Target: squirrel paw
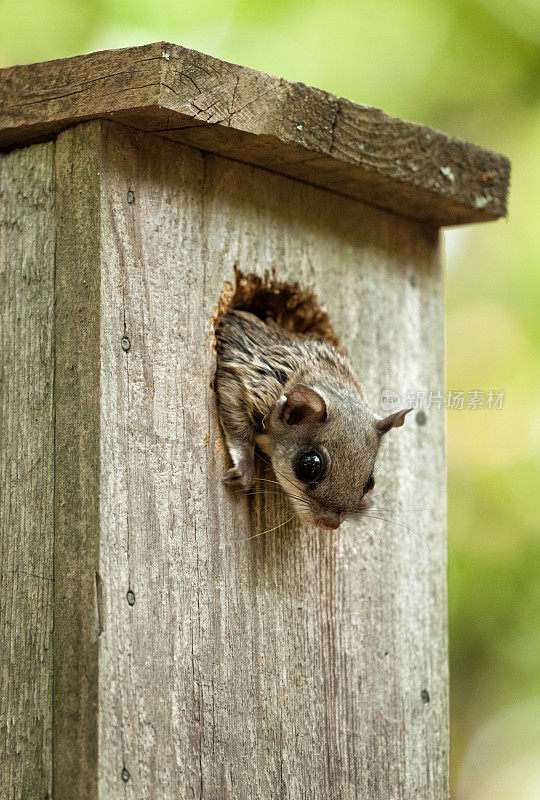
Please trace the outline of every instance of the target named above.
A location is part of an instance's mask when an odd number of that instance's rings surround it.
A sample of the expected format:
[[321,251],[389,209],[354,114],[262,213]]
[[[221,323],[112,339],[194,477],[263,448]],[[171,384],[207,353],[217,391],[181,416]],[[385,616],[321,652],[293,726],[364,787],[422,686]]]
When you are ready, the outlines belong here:
[[228,470],[225,475],[224,480],[225,483],[233,488],[240,489],[247,491],[252,488],[254,481],[253,470],[245,465],[239,465]]

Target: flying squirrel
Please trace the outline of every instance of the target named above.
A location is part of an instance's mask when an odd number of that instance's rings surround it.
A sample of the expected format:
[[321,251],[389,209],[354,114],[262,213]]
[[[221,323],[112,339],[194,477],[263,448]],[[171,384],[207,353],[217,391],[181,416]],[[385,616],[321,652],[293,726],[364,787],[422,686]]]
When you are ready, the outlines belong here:
[[246,311],[233,310],[223,316],[216,330],[217,350],[216,387],[220,420],[233,466],[226,472],[225,481],[231,486],[248,491],[255,482],[255,445],[268,456],[277,479],[301,519],[326,530],[335,530],[347,516],[359,514],[373,504],[369,495],[374,486],[374,467],[382,436],[392,428],[402,426],[409,409],[402,410],[383,418],[377,418],[369,408],[348,357],[321,338],[304,334],[290,333],[271,320],[265,321]]

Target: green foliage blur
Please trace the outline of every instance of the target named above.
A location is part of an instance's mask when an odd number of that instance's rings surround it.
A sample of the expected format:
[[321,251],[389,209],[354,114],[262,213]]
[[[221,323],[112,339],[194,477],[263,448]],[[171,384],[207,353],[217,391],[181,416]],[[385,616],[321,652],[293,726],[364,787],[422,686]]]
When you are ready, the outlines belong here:
[[463,800],[540,800],[540,528],[537,498],[540,492],[540,27],[540,0],[378,0],[197,0],[0,0],[0,66],[51,59],[102,49],[167,40],[288,78],[317,86],[408,119],[422,122],[508,155],[514,163],[509,221],[447,231],[447,388],[455,390],[505,390],[504,410],[457,410],[448,412],[450,559],[450,628],[453,797]]

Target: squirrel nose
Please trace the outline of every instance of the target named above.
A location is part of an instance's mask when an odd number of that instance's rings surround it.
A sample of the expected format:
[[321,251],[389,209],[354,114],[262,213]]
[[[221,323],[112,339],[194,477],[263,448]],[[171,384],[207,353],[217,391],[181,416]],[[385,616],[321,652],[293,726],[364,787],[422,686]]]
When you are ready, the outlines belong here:
[[331,513],[327,513],[322,516],[316,519],[314,523],[316,526],[321,528],[325,530],[334,530],[338,528],[341,522],[341,516],[338,514]]

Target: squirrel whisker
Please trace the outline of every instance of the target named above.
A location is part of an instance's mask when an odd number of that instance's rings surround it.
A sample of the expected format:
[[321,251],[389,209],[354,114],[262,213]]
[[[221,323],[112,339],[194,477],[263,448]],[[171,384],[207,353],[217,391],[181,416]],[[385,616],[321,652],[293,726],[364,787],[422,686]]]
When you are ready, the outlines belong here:
[[[291,498],[296,500],[309,508],[309,506],[305,499],[292,494],[287,494],[281,490],[280,492],[267,489],[263,489],[259,491],[255,490],[250,490],[246,491],[242,489],[232,489],[238,494],[240,493],[246,496],[251,496],[255,494],[265,494]],[[281,488],[280,482],[256,478],[255,480],[258,480],[274,484]]]
[[429,551],[429,545],[427,541],[419,534],[413,529],[403,523],[399,522],[399,521],[371,514],[362,514],[360,517],[360,521],[366,518],[374,519],[382,521],[391,524],[399,526],[409,532],[416,536],[425,546]]
[[292,521],[296,515],[293,515],[283,522],[273,528],[268,529],[264,531],[258,533],[246,538],[235,540],[238,542],[245,542],[258,537],[274,531],[282,527]]
[[[266,459],[256,450],[255,453],[260,459],[264,463],[270,467],[277,475],[281,475],[285,480],[285,477],[270,461]],[[302,494],[302,488],[289,478],[287,478],[288,482],[293,486]]]

